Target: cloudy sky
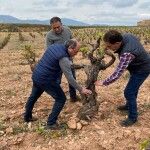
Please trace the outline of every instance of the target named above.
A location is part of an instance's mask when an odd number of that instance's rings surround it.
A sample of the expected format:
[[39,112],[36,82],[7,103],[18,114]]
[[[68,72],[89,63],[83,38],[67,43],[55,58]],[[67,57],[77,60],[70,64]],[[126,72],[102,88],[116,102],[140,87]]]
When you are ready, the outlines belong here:
[[62,18],[68,18],[73,19],[87,23],[92,24],[99,24],[120,25],[136,25],[137,21],[139,21],[145,19],[150,19],[150,0],[81,0],[29,0],[0,0],[0,15],[10,15],[16,17],[20,19],[37,19],[44,20],[49,19],[54,16],[58,16]]

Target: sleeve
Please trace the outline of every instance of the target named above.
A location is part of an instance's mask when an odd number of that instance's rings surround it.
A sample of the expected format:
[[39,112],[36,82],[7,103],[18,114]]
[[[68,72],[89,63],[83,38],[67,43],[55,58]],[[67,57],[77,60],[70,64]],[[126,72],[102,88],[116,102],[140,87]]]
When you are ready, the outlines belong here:
[[68,59],[70,58],[65,57],[61,59],[60,58],[59,64],[62,71],[67,79],[69,83],[70,84],[76,89],[80,92],[81,92],[82,88],[76,81],[73,76],[71,69],[71,66],[72,62]]
[[70,39],[74,38],[73,37],[72,33],[70,28],[68,26],[68,29],[70,33]]
[[52,39],[50,37],[49,33],[47,33],[45,43],[45,48],[49,48],[47,47],[51,45],[54,43]]
[[107,86],[108,85],[112,83],[118,79],[119,79],[119,78],[123,73],[125,70],[133,60],[135,57],[133,54],[129,53],[125,53],[120,56],[120,61],[116,69],[112,75],[105,80],[103,81],[103,85]]

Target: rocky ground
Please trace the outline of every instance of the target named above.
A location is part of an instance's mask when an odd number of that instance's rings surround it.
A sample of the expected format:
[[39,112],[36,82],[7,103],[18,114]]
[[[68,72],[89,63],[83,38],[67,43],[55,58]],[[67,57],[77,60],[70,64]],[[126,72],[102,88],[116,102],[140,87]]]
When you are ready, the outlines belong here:
[[[139,91],[138,100],[139,120],[134,126],[126,128],[120,126],[119,122],[125,118],[127,115],[116,110],[116,106],[123,104],[124,100],[123,95],[123,90],[128,80],[128,72],[125,72],[119,80],[107,87],[97,87],[98,99],[100,106],[98,112],[91,122],[80,121],[76,116],[77,113],[82,104],[81,102],[73,103],[69,101],[68,92],[68,84],[65,78],[62,79],[62,86],[68,98],[65,106],[59,118],[59,122],[64,122],[64,129],[57,131],[45,131],[43,127],[51,110],[54,100],[45,93],[42,95],[36,104],[34,110],[34,116],[38,117],[38,121],[27,124],[23,122],[22,115],[24,111],[24,106],[31,91],[32,82],[31,79],[31,71],[29,65],[25,65],[25,60],[23,59],[22,52],[25,44],[31,44],[36,51],[39,58],[44,51],[44,37],[37,33],[35,33],[36,37],[35,41],[28,33],[24,33],[26,41],[22,42],[18,41],[18,33],[12,33],[10,41],[4,48],[0,50],[0,150],[73,150],[139,150],[141,145],[142,146],[146,145],[150,137],[150,126],[149,122],[150,118],[150,77],[146,80]],[[103,80],[112,73],[118,61],[105,71],[100,72],[99,79]],[[83,85],[86,78],[85,73],[81,70],[77,72],[77,81]],[[87,63],[80,53],[75,59],[75,63]],[[150,50],[149,46],[146,47]]]

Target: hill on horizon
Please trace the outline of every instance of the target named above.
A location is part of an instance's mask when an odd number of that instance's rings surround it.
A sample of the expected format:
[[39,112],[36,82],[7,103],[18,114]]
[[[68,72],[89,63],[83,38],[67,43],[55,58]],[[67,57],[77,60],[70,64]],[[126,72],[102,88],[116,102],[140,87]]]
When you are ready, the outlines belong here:
[[[0,15],[0,23],[9,23],[14,24],[12,23],[16,24],[14,23],[19,24],[38,24],[45,25],[49,25],[49,19],[45,20],[30,19],[22,20],[12,16],[8,15]],[[79,21],[67,18],[61,18],[63,24],[69,26],[89,26],[89,24],[81,22],[82,21]]]

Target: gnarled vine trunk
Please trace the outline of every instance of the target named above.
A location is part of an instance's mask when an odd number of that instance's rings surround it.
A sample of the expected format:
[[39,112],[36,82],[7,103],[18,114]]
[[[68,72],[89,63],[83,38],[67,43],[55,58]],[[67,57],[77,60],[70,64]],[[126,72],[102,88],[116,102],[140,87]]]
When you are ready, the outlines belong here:
[[[105,54],[110,56],[111,58],[111,60],[107,63],[103,60],[104,56],[103,56],[100,58],[98,58],[93,55],[94,51],[96,51],[98,47],[99,49],[100,43],[101,38],[100,38],[96,41],[98,42],[94,45],[92,45],[93,49],[92,50],[88,55],[88,59],[90,59],[90,65],[84,65],[80,67],[85,69],[84,70],[87,76],[86,87],[92,91],[92,94],[87,97],[85,96],[83,96],[83,105],[81,109],[80,109],[78,113],[78,117],[83,120],[91,120],[97,111],[98,111],[99,105],[97,101],[97,94],[95,90],[95,84],[94,84],[97,79],[98,75],[101,70],[104,70],[113,64],[115,60],[115,56],[111,53],[107,51],[105,51]],[[79,70],[79,67],[78,68]]]

